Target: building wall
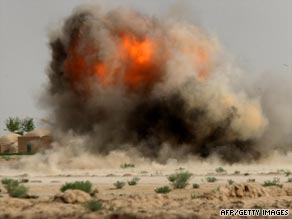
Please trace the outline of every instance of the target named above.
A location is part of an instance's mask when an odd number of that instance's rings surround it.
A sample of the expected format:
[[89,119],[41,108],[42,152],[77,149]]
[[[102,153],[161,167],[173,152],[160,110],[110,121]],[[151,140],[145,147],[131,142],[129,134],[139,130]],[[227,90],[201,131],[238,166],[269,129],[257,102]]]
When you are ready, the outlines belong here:
[[18,143],[14,142],[14,143],[8,144],[4,144],[0,145],[0,153],[16,153],[18,152],[17,147],[17,145],[14,145]]
[[[35,136],[31,137],[24,136],[20,136],[19,138],[18,136],[18,149],[19,153],[31,152],[34,153],[38,152],[38,151],[46,149],[50,147],[50,145],[51,141],[52,141],[50,136],[39,137]],[[30,148],[30,152],[29,150]]]

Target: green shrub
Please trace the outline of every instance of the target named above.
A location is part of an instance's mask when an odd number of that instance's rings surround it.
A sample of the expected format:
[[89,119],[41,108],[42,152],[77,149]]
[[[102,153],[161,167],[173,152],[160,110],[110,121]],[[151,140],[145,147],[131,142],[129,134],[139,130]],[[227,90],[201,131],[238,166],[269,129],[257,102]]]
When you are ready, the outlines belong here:
[[114,183],[114,185],[116,189],[121,189],[125,186],[125,182],[122,181],[118,181]]
[[234,181],[232,179],[228,179],[230,180],[227,180],[228,184],[230,185],[234,184]]
[[29,179],[21,179],[20,183],[28,183],[29,181]]
[[284,185],[277,183],[279,182],[273,181],[265,181],[264,184],[261,185],[265,187],[272,186],[276,186],[280,188],[284,187],[282,186]]
[[94,200],[90,200],[84,203],[84,207],[88,209],[89,210],[95,212],[93,211],[98,211],[102,209],[103,207],[103,206],[102,202],[98,201],[93,199]]
[[292,182],[292,178],[291,177],[287,179],[287,182]]
[[215,177],[208,177],[206,178],[207,182],[213,182],[217,181],[217,178]]
[[7,185],[11,185],[18,186],[19,185],[19,181],[14,179],[5,178],[1,180],[1,182],[4,186]]
[[135,164],[129,163],[124,163],[119,166],[124,169],[127,168],[134,168],[135,166]]
[[128,180],[128,185],[132,186],[137,184],[140,179],[141,178],[136,177],[132,178],[129,182]]
[[92,190],[92,186],[91,182],[87,181],[77,181],[70,183],[66,183],[66,184],[62,186],[60,190],[63,192],[65,192],[65,191],[70,189],[73,190],[80,190],[90,194]]
[[292,173],[288,170],[284,170],[285,177],[286,175],[287,177]]
[[200,185],[195,183],[192,185],[193,189],[196,189],[200,187]]
[[173,181],[174,183],[177,177],[176,174],[172,174],[168,176],[168,180],[173,183]]
[[290,170],[287,170],[281,169],[276,171],[281,174],[282,173],[286,175],[284,176],[288,176],[287,177],[291,174]]
[[203,198],[203,195],[193,194],[191,194],[191,199],[194,199]]
[[190,172],[186,171],[182,171],[178,172],[169,176],[168,175],[168,179],[172,184],[175,189],[180,189],[185,188],[188,184],[188,182],[192,175]]
[[168,187],[170,186],[165,186],[157,188],[155,190],[156,193],[160,193],[165,194],[170,192],[172,190]]
[[17,186],[7,187],[8,194],[12,197],[19,198],[28,198],[30,197],[27,192],[28,192],[28,188],[24,186],[19,185]]
[[219,167],[214,170],[218,173],[223,173],[227,171],[223,168],[221,167],[220,167]]
[[10,179],[5,178],[7,179],[2,179],[2,183],[6,189],[9,195],[9,196],[17,198],[29,198],[28,192],[28,188],[24,186],[20,185],[18,180]]

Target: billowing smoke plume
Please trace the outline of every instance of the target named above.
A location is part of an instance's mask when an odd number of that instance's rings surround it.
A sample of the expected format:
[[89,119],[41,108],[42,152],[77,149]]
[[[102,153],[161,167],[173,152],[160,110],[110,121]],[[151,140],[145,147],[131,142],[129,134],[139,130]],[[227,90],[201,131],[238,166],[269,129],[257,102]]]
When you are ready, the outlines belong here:
[[207,157],[213,154],[217,154],[223,159],[230,162],[235,162],[241,159],[256,159],[261,155],[257,145],[258,140],[264,132],[267,122],[257,99],[249,97],[239,89],[234,89],[231,84],[230,70],[223,60],[217,41],[207,36],[202,30],[188,23],[158,19],[142,15],[134,11],[118,10],[104,12],[92,9],[78,9],[71,17],[66,20],[62,29],[51,41],[52,57],[49,72],[50,83],[48,92],[50,103],[53,107],[54,117],[57,127],[66,132],[72,130],[75,134],[87,137],[86,149],[102,153],[107,153],[113,150],[135,148],[144,155],[150,157],[159,157],[163,148],[167,147],[175,154],[187,153]]

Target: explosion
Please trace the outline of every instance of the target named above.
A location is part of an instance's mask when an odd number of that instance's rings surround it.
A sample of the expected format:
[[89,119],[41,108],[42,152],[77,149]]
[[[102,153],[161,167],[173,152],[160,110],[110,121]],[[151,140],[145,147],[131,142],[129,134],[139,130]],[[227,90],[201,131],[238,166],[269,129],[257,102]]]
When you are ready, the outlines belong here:
[[51,100],[56,123],[63,132],[71,130],[77,135],[85,135],[88,139],[87,149],[101,153],[107,153],[112,150],[134,148],[149,157],[158,157],[162,149],[167,145],[174,153],[181,151],[205,157],[216,154],[228,162],[236,162],[242,159],[254,159],[260,157],[260,151],[256,148],[257,141],[264,132],[267,122],[258,101],[249,97],[241,91],[235,92],[219,58],[220,50],[217,41],[209,37],[201,30],[193,25],[171,20],[167,21],[149,17],[130,10],[116,10],[104,12],[92,8],[90,9],[79,9],[68,18],[59,34],[51,41],[52,59],[49,71],[50,84],[48,94]]

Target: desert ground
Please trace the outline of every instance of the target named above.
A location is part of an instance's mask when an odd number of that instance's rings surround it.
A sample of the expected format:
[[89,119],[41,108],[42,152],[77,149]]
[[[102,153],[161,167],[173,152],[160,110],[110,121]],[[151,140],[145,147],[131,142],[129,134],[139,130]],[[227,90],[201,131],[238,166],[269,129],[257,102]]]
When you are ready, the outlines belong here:
[[[239,165],[225,165],[221,167],[226,171],[215,171],[218,166],[205,164],[197,165],[186,165],[177,163],[167,167],[162,165],[148,166],[137,165],[133,168],[114,168],[90,170],[67,170],[57,174],[45,172],[28,173],[24,171],[0,171],[0,180],[10,178],[29,181],[24,184],[29,190],[29,194],[37,197],[29,199],[11,198],[4,187],[0,184],[0,218],[38,219],[43,218],[49,219],[100,218],[118,218],[129,219],[133,218],[142,219],[146,218],[169,219],[174,218],[187,219],[191,218],[206,219],[220,218],[219,213],[220,209],[265,209],[269,208],[276,209],[292,209],[292,182],[288,182],[290,175],[287,166],[266,164],[262,165],[251,164]],[[88,194],[71,192],[69,200],[62,198],[65,194],[60,192],[60,188],[67,182],[82,181],[90,181],[93,185],[94,193],[90,198]],[[174,172],[186,170],[193,174],[187,187],[183,189],[173,189],[167,177]],[[84,207],[83,202],[93,198],[102,202],[102,210],[93,212]],[[116,189],[113,184],[117,181],[127,182],[134,177],[141,178],[137,185],[131,186],[127,184],[121,189]],[[154,189],[168,184],[172,190],[166,194],[157,194]],[[1,166],[18,161],[19,157],[7,159],[2,157],[0,161]],[[275,181],[284,187],[271,186],[263,187],[263,183],[268,180]],[[227,218],[274,218],[272,217],[239,217],[224,217]],[[216,177],[216,182],[208,182],[207,177]],[[192,184],[199,184],[199,188],[193,188]],[[292,218],[292,216],[286,216],[281,218]]]

